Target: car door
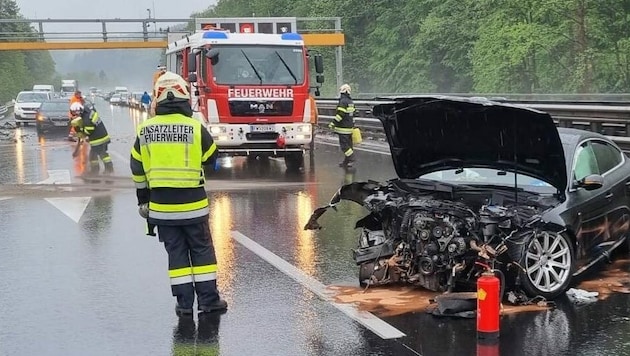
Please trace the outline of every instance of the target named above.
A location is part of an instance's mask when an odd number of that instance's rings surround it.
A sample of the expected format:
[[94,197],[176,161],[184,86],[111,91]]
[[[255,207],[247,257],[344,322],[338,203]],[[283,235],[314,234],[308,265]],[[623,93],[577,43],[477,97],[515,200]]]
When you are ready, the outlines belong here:
[[587,190],[576,186],[577,182],[587,176],[600,173],[595,154],[589,140],[579,143],[575,151],[571,173],[570,188],[568,192],[567,212],[571,215],[567,217],[574,229],[577,241],[577,255],[578,259],[582,260],[580,264],[586,263],[593,258],[593,249],[599,240],[603,239],[600,235],[605,234],[601,227],[605,223],[610,204],[602,192],[607,188],[606,186],[593,190]]
[[630,184],[630,178],[627,174],[627,170],[622,169],[626,159],[624,154],[617,147],[610,143],[603,140],[592,140],[591,145],[596,158],[600,173],[604,179],[604,189],[601,193],[608,202],[605,222],[606,234],[601,236],[604,239],[593,241],[598,244],[594,248],[598,250],[609,250],[614,247],[627,233],[630,221],[630,212],[628,206],[628,188]]

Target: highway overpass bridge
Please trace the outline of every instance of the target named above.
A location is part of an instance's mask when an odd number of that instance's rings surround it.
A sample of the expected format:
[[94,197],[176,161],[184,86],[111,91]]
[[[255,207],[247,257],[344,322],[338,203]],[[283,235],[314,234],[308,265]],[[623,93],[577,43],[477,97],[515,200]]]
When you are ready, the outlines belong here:
[[[341,17],[313,18],[285,17],[250,17],[248,18],[217,18],[159,19],[155,18],[135,19],[0,19],[0,50],[70,50],[93,49],[122,49],[165,48],[171,39],[176,40],[194,31],[189,30],[193,25],[196,31],[208,26],[218,27],[235,32],[248,32],[271,33],[294,32],[301,33],[307,46],[332,46],[340,48],[345,44],[345,39],[341,26]],[[17,29],[30,27],[35,31],[25,32]],[[113,29],[124,25],[132,30]],[[77,30],[76,27],[91,28],[88,30]],[[27,26],[15,26],[19,24]],[[55,26],[55,30],[49,29]]]

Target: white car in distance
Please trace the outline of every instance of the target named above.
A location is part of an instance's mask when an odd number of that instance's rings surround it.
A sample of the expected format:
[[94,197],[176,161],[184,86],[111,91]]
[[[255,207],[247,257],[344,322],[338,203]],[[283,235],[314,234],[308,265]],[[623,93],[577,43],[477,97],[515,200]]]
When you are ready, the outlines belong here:
[[49,92],[21,91],[13,101],[14,107],[14,114],[15,122],[17,126],[32,124],[36,124],[36,119],[37,111],[43,102],[51,99],[53,95]]

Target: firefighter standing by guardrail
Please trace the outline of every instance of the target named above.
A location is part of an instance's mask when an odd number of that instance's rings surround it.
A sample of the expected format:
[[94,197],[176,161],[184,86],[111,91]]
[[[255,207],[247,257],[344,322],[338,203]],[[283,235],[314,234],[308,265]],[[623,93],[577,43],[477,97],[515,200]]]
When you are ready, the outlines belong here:
[[329,124],[329,128],[339,135],[339,146],[344,155],[344,160],[338,164],[341,167],[352,167],[355,161],[352,136],[354,125],[354,117],[355,109],[353,101],[350,95],[351,91],[351,87],[347,84],[343,84],[339,89],[340,95],[339,101],[336,110],[336,114],[334,120]]

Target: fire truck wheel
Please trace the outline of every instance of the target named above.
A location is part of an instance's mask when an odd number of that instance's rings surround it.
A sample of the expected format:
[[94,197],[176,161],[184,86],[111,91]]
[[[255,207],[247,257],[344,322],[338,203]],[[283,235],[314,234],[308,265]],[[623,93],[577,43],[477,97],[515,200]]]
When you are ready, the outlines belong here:
[[301,169],[299,168],[302,168],[304,164],[304,157],[302,152],[298,152],[294,153],[289,153],[284,157],[286,166],[288,171],[297,171]]

